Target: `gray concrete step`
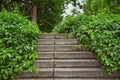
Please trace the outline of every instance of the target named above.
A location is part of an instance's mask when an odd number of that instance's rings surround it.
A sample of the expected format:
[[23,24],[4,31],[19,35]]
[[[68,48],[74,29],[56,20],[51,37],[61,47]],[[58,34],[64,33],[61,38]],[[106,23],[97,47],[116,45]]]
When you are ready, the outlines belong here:
[[33,64],[35,67],[40,68],[54,68],[54,60],[36,60]]
[[45,33],[40,35],[40,39],[54,39],[55,38],[55,34],[49,34]]
[[41,68],[39,69],[38,69],[34,72],[30,73],[27,71],[25,71],[21,74],[16,75],[16,79],[20,78],[18,79],[23,78],[53,78],[54,77],[53,74],[53,68]]
[[54,39],[39,39],[38,41],[38,45],[54,45]]
[[56,78],[100,78],[107,77],[105,78],[112,77],[112,78],[119,77],[120,79],[120,72],[118,73],[114,73],[114,74],[110,76],[103,70],[99,68],[55,68],[55,73],[54,74]]
[[37,47],[37,51],[40,52],[54,52],[54,45],[38,45]]
[[38,45],[37,51],[41,52],[39,51],[43,52],[41,51],[46,52],[51,52],[55,51],[59,52],[70,51],[90,51],[88,49],[83,46],[82,45],[79,49],[78,46],[80,45]]
[[75,45],[80,44],[77,39],[55,39],[55,45]]
[[77,47],[80,45],[55,45],[55,51],[59,52],[70,51],[88,51],[88,49],[83,46],[79,47],[81,48]]
[[[100,65],[98,61],[93,59],[92,60],[90,59],[72,59],[74,60],[68,59],[61,59],[63,60],[37,60],[33,63],[35,67],[40,68],[55,68],[53,67],[60,68],[87,68],[87,67],[91,68],[96,67],[100,67]],[[53,62],[55,61],[55,63]]]
[[39,58],[37,59],[53,59],[54,57],[54,52],[38,52]]
[[100,65],[98,61],[94,59],[72,59],[74,60],[68,59],[62,59],[60,60],[55,60],[55,67],[60,68],[88,68],[99,67],[100,69]]
[[69,39],[68,34],[64,33],[56,34],[51,34],[53,33],[50,34],[44,33],[40,35],[40,39],[68,39],[68,37]]
[[53,79],[49,78],[37,78],[33,79],[27,78],[29,79],[14,79],[17,80],[120,80],[120,78],[57,78]]
[[55,58],[58,59],[92,59],[96,58],[96,54],[91,52],[83,51],[84,52],[79,51],[81,52],[78,51],[76,52],[55,52]]
[[55,80],[120,80],[120,78],[55,78]]
[[68,34],[64,33],[59,33],[61,34],[55,34],[55,39],[68,39],[68,37],[69,39]]
[[14,79],[17,80],[54,80],[51,78],[38,78],[30,79],[32,78],[29,78],[25,79]]

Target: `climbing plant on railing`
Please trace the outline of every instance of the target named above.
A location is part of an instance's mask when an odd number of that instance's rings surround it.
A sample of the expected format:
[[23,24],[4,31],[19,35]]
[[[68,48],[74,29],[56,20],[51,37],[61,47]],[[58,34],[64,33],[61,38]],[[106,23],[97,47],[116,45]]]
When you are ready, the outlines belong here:
[[120,69],[120,37],[120,15],[110,14],[99,14],[101,15],[93,16],[81,15],[74,17],[69,17],[64,21],[55,27],[55,29],[53,29],[53,32],[65,33],[63,32],[69,33],[73,36],[77,36],[76,37],[80,42],[93,51],[97,53],[98,58],[101,63],[103,68],[110,74],[113,72],[119,71]]
[[25,69],[31,72],[33,70],[32,61],[36,59],[39,56],[36,53],[36,44],[38,37],[39,39],[39,34],[40,32],[37,26],[31,22],[26,19],[26,18],[21,16],[17,14],[4,11],[2,12],[0,12],[0,80],[6,80],[10,79],[10,80],[14,78],[14,76],[18,73],[20,73]]

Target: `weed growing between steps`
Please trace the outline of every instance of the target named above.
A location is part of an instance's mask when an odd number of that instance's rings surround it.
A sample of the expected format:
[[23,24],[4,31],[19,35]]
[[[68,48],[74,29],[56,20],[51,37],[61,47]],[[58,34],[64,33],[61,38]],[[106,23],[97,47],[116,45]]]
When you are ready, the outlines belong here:
[[120,15],[110,14],[102,14],[95,16],[79,15],[75,17],[71,16],[69,17],[64,21],[58,25],[53,30],[54,33],[70,33],[70,35],[75,36],[80,42],[93,51],[97,53],[99,61],[101,62],[103,68],[110,74],[113,72],[119,71],[120,69]]
[[39,56],[36,53],[36,44],[38,37],[39,39],[39,34],[40,32],[37,26],[31,22],[29,21],[25,18],[17,14],[8,12],[1,12],[0,15],[0,80],[8,80],[8,79],[12,80],[17,73],[20,73],[25,69],[31,72],[33,70],[32,61],[36,59]]

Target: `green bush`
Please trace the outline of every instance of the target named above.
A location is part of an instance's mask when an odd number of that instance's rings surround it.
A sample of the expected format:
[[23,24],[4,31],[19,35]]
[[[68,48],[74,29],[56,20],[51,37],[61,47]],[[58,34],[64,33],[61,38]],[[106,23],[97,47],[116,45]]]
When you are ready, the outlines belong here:
[[38,56],[36,52],[36,44],[38,37],[39,39],[39,34],[40,32],[37,26],[31,22],[29,21],[25,18],[19,15],[14,13],[6,12],[5,11],[0,13],[0,80],[5,80],[14,78],[14,76],[18,73],[20,73],[25,69],[29,71],[31,71],[33,70],[32,61],[36,59]]
[[113,72],[118,71],[120,70],[120,38],[120,15],[110,14],[100,14],[96,16],[91,16],[81,15],[74,17],[70,17],[68,18],[64,21],[58,25],[57,25],[53,31],[54,32],[64,33],[65,32],[70,33],[73,35],[71,36],[76,36],[77,39],[83,44],[90,49],[96,53],[97,53],[98,58],[101,63],[103,68],[110,74]]

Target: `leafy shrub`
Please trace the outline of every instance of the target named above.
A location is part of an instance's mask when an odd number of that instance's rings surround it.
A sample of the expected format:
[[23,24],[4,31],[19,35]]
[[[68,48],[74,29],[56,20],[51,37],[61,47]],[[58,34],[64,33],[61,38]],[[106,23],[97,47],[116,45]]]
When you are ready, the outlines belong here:
[[39,37],[39,32],[40,34],[38,27],[34,24],[29,21],[25,18],[17,14],[12,13],[8,12],[1,12],[0,15],[0,80],[12,79],[16,73],[20,73],[25,69],[31,71],[32,71],[33,67],[32,65],[32,61],[36,59],[38,56],[36,52],[36,44],[37,40]]
[[120,38],[120,15],[110,14],[100,14],[96,16],[91,16],[81,15],[71,18],[73,17],[70,17],[63,22],[56,26],[53,32],[55,32],[64,33],[62,32],[70,33],[73,35],[71,36],[76,36],[78,40],[92,51],[96,52],[101,63],[103,68],[110,74],[113,72],[120,70]]

